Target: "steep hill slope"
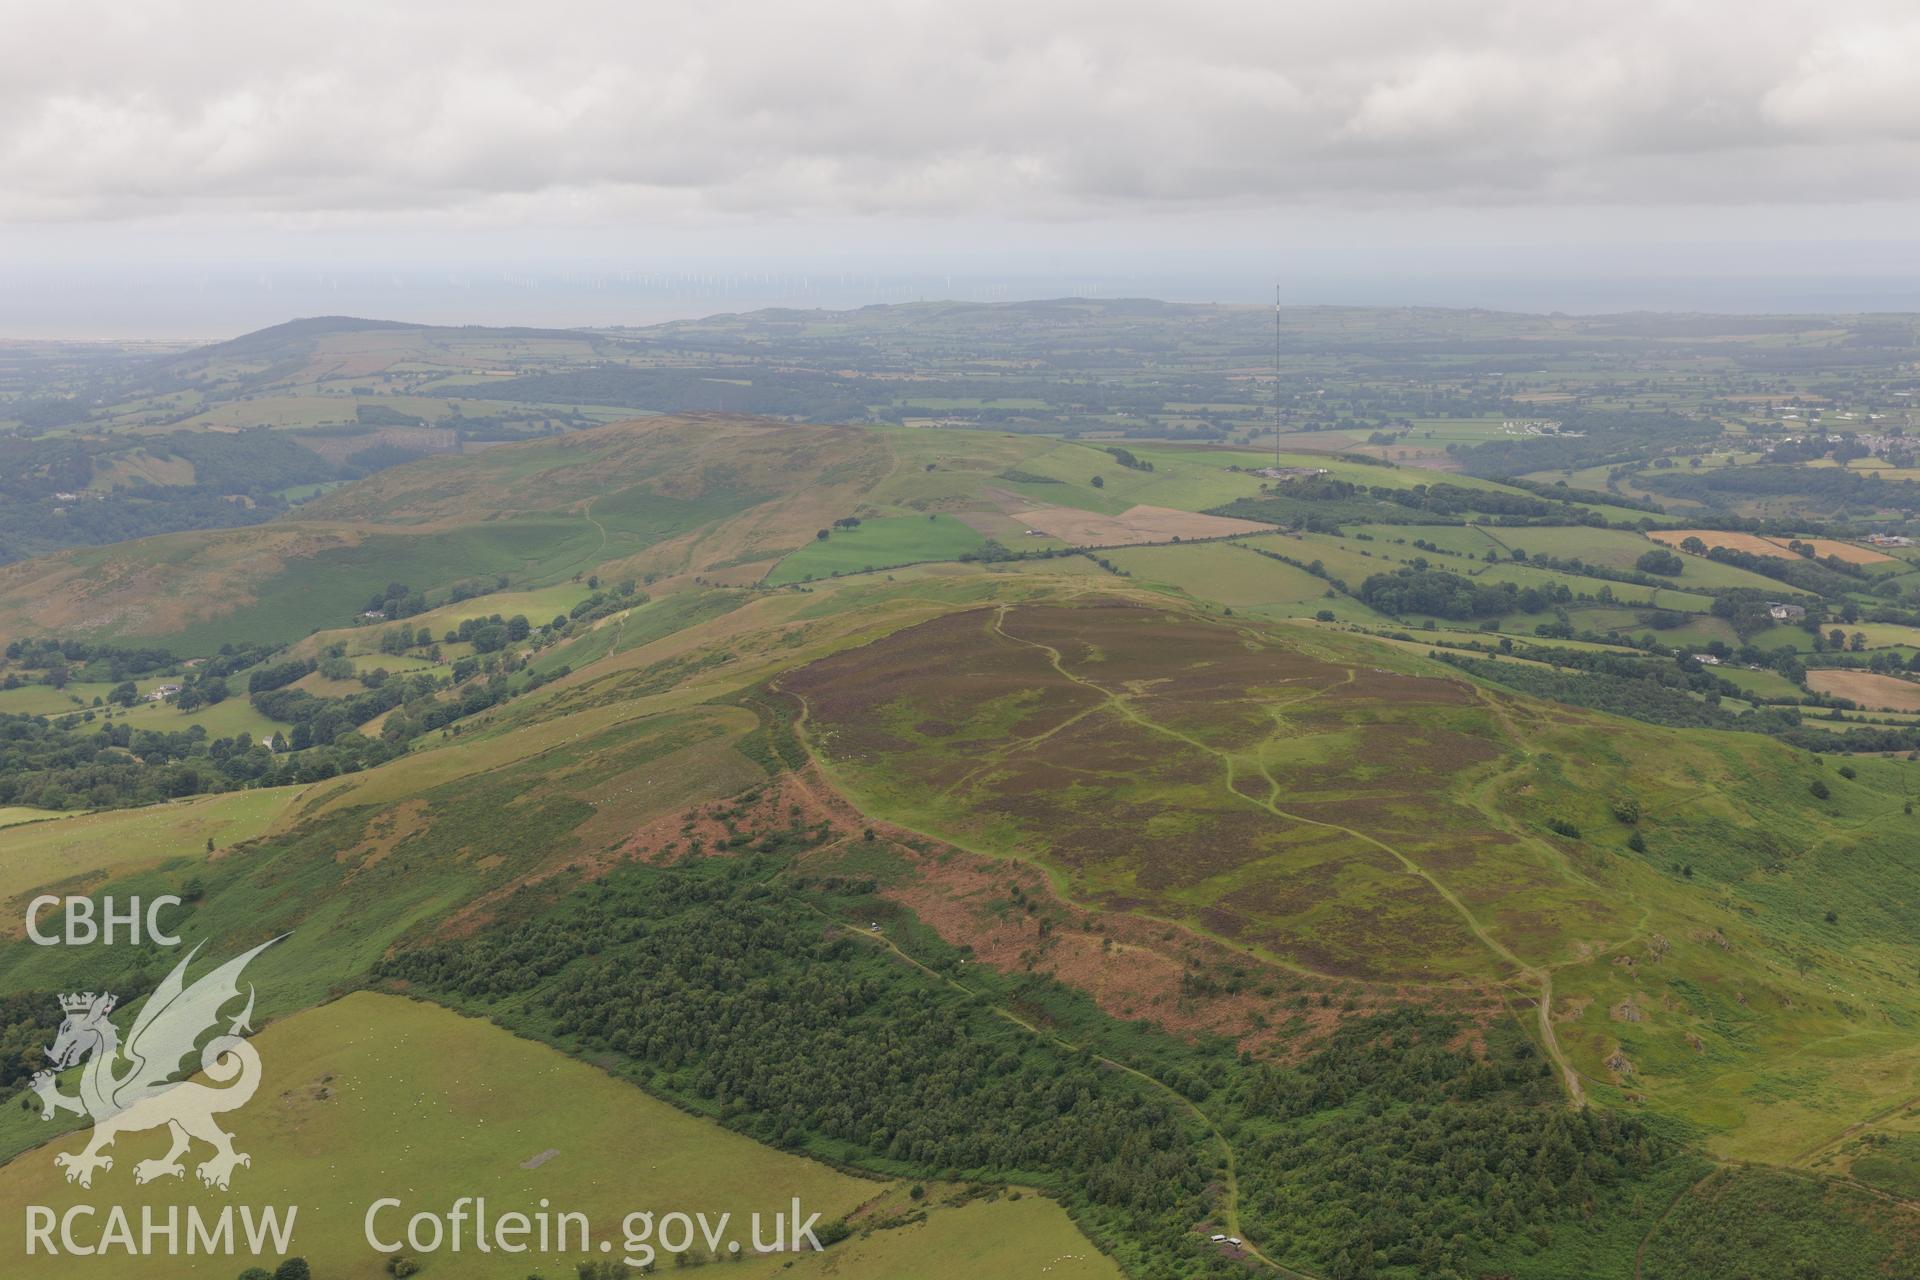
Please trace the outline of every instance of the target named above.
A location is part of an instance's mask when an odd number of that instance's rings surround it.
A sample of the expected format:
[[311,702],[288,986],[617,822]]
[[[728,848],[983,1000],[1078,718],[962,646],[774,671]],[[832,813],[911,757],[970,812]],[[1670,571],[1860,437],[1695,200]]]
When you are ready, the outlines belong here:
[[223,642],[290,641],[316,628],[346,624],[393,581],[437,599],[462,580],[533,588],[588,575],[605,565],[651,551],[673,572],[686,562],[673,551],[726,526],[716,545],[732,556],[777,555],[795,546],[885,469],[884,455],[870,436],[849,429],[793,428],[734,422],[654,418],[393,469],[330,495],[291,518],[246,530],[169,536],[73,551],[0,568],[0,631],[11,635],[79,632],[120,639],[169,637],[186,653],[209,652]]

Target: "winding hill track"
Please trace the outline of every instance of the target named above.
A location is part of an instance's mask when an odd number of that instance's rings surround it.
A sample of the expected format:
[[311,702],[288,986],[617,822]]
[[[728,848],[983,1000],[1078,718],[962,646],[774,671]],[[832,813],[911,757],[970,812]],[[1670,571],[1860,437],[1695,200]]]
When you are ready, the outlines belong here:
[[[1579,1076],[1558,1043],[1552,1021],[1552,976],[1549,969],[1528,964],[1490,933],[1451,889],[1396,847],[1365,832],[1344,825],[1289,812],[1274,802],[1283,789],[1263,763],[1260,769],[1269,786],[1269,796],[1263,800],[1247,796],[1233,786],[1236,763],[1231,754],[1145,716],[1126,696],[1069,671],[1056,648],[1009,633],[1005,626],[1007,606],[998,608],[993,629],[1006,640],[1040,650],[1060,676],[1101,696],[1112,709],[1143,728],[1168,736],[1220,760],[1225,771],[1223,786],[1236,798],[1252,803],[1285,820],[1336,831],[1385,852],[1398,861],[1407,872],[1423,880],[1458,915],[1473,935],[1492,953],[1516,972],[1538,986],[1537,1019],[1542,1043],[1560,1073],[1572,1106],[1584,1106],[1587,1098]],[[1348,682],[1354,678],[1353,669],[1348,668]]]

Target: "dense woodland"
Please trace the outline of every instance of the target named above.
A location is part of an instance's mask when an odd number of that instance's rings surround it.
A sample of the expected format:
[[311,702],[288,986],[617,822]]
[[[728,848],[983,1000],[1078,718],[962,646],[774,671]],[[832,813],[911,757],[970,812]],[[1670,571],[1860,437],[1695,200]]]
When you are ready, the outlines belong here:
[[[399,952],[378,972],[581,1052],[615,1055],[645,1087],[769,1143],[849,1160],[887,1173],[1040,1182],[1061,1196],[1099,1241],[1144,1277],[1241,1274],[1195,1233],[1208,1220],[1219,1152],[1182,1098],[1238,1133],[1243,1208],[1260,1235],[1340,1279],[1468,1276],[1556,1231],[1600,1242],[1648,1212],[1631,1188],[1667,1175],[1675,1156],[1669,1144],[1630,1118],[1566,1111],[1549,1067],[1519,1032],[1498,1031],[1485,1058],[1449,1046],[1459,1029],[1451,1020],[1405,1012],[1349,1021],[1331,1041],[1293,1066],[1243,1066],[1229,1047],[1160,1038],[1143,1050],[1136,1033],[1079,1008],[1068,1038],[1079,1044],[1126,1040],[1136,1061],[1178,1086],[1154,1090],[1051,1037],[1026,1032],[835,923],[835,914],[862,919],[860,883],[825,882],[813,890],[786,877],[778,854],[628,868],[532,917],[473,938]],[[777,847],[820,836],[790,831],[752,842]],[[1062,999],[1027,984],[1024,1009]]]

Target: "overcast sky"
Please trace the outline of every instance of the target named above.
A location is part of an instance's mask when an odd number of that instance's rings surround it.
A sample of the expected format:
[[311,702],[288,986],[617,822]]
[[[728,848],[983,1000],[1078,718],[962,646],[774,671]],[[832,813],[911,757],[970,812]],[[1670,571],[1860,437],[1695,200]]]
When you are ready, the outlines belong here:
[[[1851,281],[1868,291],[1920,278],[1920,7],[1908,0],[1619,0],[1603,5],[1557,0],[1047,0],[476,3],[0,0],[0,284],[14,283],[0,325],[16,333],[44,313],[49,331],[192,330],[324,301],[313,289],[376,278],[431,312],[462,304],[425,283],[464,277],[475,319],[565,322],[566,299],[614,291],[609,307],[698,307],[644,296],[662,280],[765,281],[774,293],[999,288],[1021,281],[1258,290],[1279,275],[1370,301],[1461,281],[1463,302],[1504,275],[1553,291],[1552,281],[1703,277],[1767,301],[1766,281]],[[120,316],[108,314],[102,279],[127,282]],[[159,299],[185,278],[199,281],[173,307]]]

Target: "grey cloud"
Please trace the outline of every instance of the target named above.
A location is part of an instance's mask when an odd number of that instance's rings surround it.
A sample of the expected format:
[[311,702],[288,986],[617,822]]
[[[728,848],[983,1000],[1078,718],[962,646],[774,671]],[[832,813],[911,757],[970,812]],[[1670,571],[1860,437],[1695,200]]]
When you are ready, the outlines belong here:
[[267,5],[211,0],[2,0],[0,21],[0,221],[75,222],[178,215],[321,219],[438,212],[475,222],[695,219],[714,215],[1079,217],[1158,209],[1346,206],[1744,203],[1851,196],[1905,201],[1920,193],[1920,23],[1907,3],[1631,0],[1600,7],[1547,0],[1345,0],[1136,2],[1076,0],[816,0],[812,3],[562,0],[536,6],[424,0]]

